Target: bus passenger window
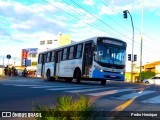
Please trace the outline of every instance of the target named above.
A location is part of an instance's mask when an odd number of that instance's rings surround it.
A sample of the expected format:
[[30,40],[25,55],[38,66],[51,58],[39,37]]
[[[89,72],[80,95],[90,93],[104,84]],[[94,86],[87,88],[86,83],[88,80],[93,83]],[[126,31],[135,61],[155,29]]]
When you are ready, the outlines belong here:
[[42,54],[39,54],[38,61],[39,64],[43,63],[42,62]]
[[73,46],[71,47],[70,48],[69,55],[69,59],[73,59],[74,57],[74,46]]
[[81,58],[82,54],[82,48],[83,50],[82,44],[81,44],[77,46],[76,58]]
[[51,58],[51,52],[48,52],[47,55],[47,62],[50,62]]
[[62,60],[66,60],[67,58],[67,49],[66,47],[63,51],[63,55]]
[[51,62],[54,62],[55,60],[54,50],[51,55]]

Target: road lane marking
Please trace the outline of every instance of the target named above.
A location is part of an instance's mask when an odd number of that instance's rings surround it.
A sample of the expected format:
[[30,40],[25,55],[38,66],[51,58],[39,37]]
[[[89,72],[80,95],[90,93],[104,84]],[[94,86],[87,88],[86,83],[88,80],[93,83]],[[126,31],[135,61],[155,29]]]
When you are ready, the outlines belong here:
[[153,98],[142,101],[142,103],[160,103],[160,94],[159,96],[153,97]]
[[87,88],[91,88],[89,87],[66,87],[68,88],[64,87],[66,88],[59,88],[47,89],[48,90],[56,91],[61,90],[65,90],[76,89]]
[[87,94],[85,95],[96,96],[100,96],[107,95],[114,94],[122,92],[130,91],[134,89],[132,89],[128,88],[130,89],[124,89],[112,90],[101,92],[99,92]]
[[26,85],[22,84],[5,84],[3,85],[7,85],[18,86],[38,86],[36,85],[30,85],[24,84]]
[[111,115],[111,119],[114,119],[117,114],[121,111],[122,111],[134,102],[137,97],[137,96],[134,97],[131,99],[127,101],[122,104],[118,105],[117,107],[110,111],[114,111],[113,112]]
[[121,96],[118,98],[117,99],[123,100],[127,100],[132,98],[136,96],[138,97],[148,94],[155,92],[156,91],[144,90],[146,91],[142,91],[129,94]]
[[32,88],[54,88],[61,87],[65,87],[63,86],[35,86],[33,87],[29,87]]
[[98,90],[103,90],[116,88],[117,87],[114,87],[110,88],[94,88],[88,89],[76,90],[64,91],[66,92],[73,93],[86,92]]
[[134,97],[130,99],[122,104],[113,109],[112,111],[121,111],[125,109],[127,107],[134,102],[137,97],[138,96],[134,96]]

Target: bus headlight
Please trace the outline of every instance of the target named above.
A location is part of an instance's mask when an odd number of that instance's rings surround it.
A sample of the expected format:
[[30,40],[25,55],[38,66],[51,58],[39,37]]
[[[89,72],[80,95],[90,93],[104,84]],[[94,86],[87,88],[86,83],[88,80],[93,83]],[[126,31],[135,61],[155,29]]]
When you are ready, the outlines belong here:
[[124,74],[124,72],[120,72],[120,74]]
[[101,72],[103,72],[102,68],[100,71]]

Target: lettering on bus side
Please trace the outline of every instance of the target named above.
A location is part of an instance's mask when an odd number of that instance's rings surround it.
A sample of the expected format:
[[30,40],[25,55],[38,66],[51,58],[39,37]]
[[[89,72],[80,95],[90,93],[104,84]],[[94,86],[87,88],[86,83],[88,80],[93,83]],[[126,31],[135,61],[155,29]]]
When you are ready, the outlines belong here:
[[71,64],[76,64],[76,61],[72,61]]

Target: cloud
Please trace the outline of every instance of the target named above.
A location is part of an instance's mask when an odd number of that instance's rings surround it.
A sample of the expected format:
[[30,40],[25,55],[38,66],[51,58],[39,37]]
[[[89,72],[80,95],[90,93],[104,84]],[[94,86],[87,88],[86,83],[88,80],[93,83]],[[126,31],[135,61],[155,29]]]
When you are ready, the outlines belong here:
[[106,14],[110,15],[117,14],[117,12],[112,10],[114,9],[110,6],[101,5],[100,8],[100,15]]
[[[109,15],[113,15],[117,14],[122,13],[123,10],[129,10],[130,12],[137,11],[141,11],[142,7],[142,0],[110,0],[112,1],[105,0],[101,0],[105,3],[101,5],[100,6],[100,10],[101,8],[100,15],[105,15],[105,14]],[[144,10],[147,11],[152,11],[156,10],[160,8],[160,0],[151,0],[153,1],[148,0],[144,0]]]
[[95,4],[93,1],[94,0],[84,0],[83,3],[83,4],[90,5],[91,6]]
[[[67,19],[66,17],[54,12],[58,12],[57,11],[54,6],[49,6],[45,4],[42,5],[38,4],[32,4],[28,6],[22,4],[18,2],[13,1],[15,2],[0,1],[0,18],[6,18],[2,21],[8,21],[3,23],[0,21],[0,23],[2,23],[0,26],[0,34],[1,38],[5,38],[4,41],[9,41],[13,40],[16,42],[26,42],[33,39],[32,37],[30,38],[26,36],[33,34],[41,33],[45,31],[46,32],[54,34],[58,34],[58,32],[60,32],[64,33],[69,32],[69,31],[66,26],[70,26],[66,22],[70,20],[69,16]],[[57,4],[61,4],[62,7],[62,5],[61,3],[55,2]],[[52,13],[50,12],[51,10],[52,12]],[[3,24],[3,28],[2,26]]]

